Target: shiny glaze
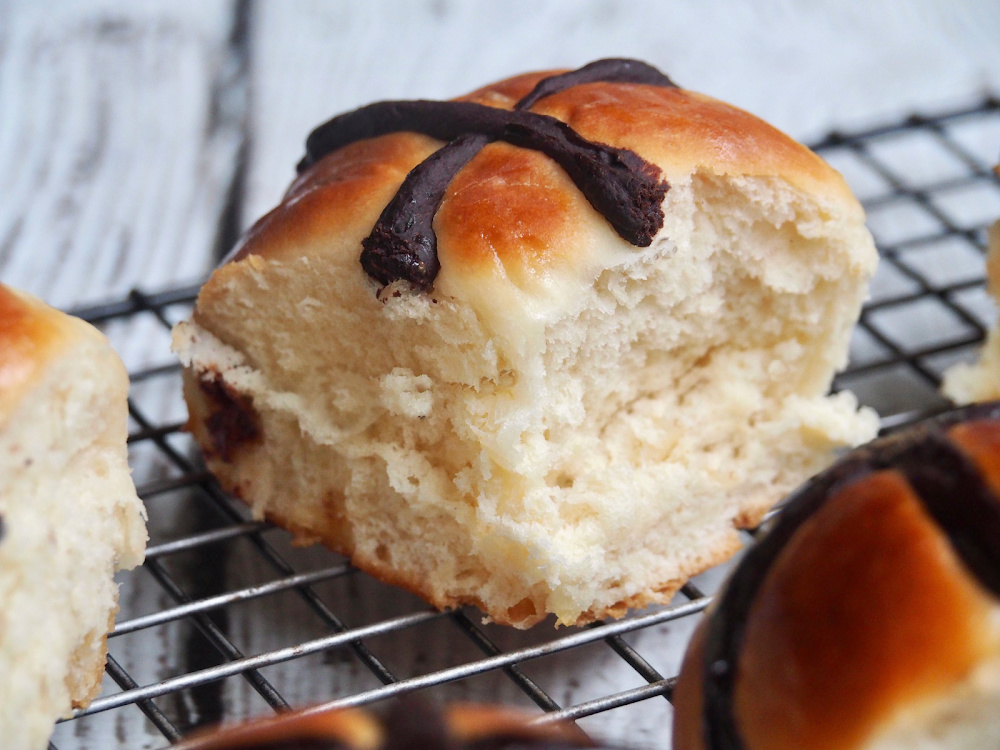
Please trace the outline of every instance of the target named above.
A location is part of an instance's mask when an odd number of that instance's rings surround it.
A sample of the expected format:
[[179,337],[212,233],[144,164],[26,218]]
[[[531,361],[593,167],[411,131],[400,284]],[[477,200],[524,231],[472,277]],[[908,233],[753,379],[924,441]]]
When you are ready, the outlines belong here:
[[307,140],[307,153],[297,166],[301,173],[327,154],[360,139],[402,131],[418,132],[449,142],[417,166],[408,175],[364,242],[360,263],[368,274],[384,285],[404,278],[419,289],[430,290],[440,268],[433,220],[451,180],[487,143],[500,140],[545,153],[562,167],[586,197],[624,239],[636,246],[648,246],[663,224],[662,202],[669,185],[660,179],[660,170],[631,151],[588,141],[558,119],[525,111],[542,98],[578,85],[594,82],[613,82],[675,87],[668,77],[643,62],[623,59],[600,60],[577,70],[544,78],[509,111],[471,102],[380,102],[334,118],[312,132]]
[[989,453],[990,446],[1000,445],[1000,403],[962,408],[897,436],[879,440],[854,452],[812,480],[789,499],[773,527],[757,545],[750,549],[730,579],[707,626],[704,642],[703,709],[702,726],[707,750],[744,750],[747,746],[736,719],[734,689],[739,676],[738,667],[751,612],[776,560],[804,525],[845,487],[855,483],[860,487],[887,470],[899,474],[948,541],[957,557],[983,588],[1000,598],[1000,506],[1000,502],[990,487],[1000,483],[1000,453]]

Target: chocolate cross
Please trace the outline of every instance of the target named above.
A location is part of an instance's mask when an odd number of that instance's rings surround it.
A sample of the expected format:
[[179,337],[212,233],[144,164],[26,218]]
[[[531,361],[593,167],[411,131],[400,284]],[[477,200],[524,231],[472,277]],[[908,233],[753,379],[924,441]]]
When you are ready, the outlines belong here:
[[449,183],[463,166],[489,142],[499,140],[545,153],[564,169],[594,208],[610,222],[618,234],[635,246],[648,246],[664,222],[661,204],[669,185],[660,179],[660,170],[630,150],[588,141],[559,119],[526,111],[540,99],[580,84],[601,81],[675,87],[669,78],[654,68],[637,60],[611,59],[597,61],[574,71],[542,79],[511,111],[468,102],[402,101],[376,103],[333,118],[314,130],[307,139],[305,156],[297,166],[301,173],[327,154],[357,140],[400,131],[418,132],[448,142],[411,171],[363,244],[361,263],[367,273],[384,285],[404,278],[420,289],[429,291],[440,268],[432,222]]

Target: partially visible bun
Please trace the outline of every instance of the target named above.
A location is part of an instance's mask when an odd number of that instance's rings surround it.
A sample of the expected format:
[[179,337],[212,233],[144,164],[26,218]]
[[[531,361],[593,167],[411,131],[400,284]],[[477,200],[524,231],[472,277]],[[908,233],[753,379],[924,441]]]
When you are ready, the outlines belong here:
[[[191,429],[221,484],[304,541],[320,541],[350,556],[354,564],[443,608],[475,604],[495,621],[526,628],[553,613],[562,624],[583,623],[670,598],[688,577],[728,558],[739,546],[735,527],[754,524],[785,492],[829,462],[835,449],[872,438],[877,420],[847,393],[826,396],[834,371],[846,362],[847,343],[877,259],[861,208],[839,175],[811,151],[746,112],[696,93],[668,86],[603,82],[575,86],[541,99],[531,110],[559,119],[585,139],[634,151],[667,181],[662,227],[646,248],[625,241],[551,157],[507,143],[490,142],[450,181],[434,221],[441,270],[428,291],[372,279],[359,263],[363,242],[409,172],[443,143],[408,131],[356,141],[318,159],[293,183],[283,203],[253,226],[231,261],[217,270],[201,291],[193,317],[175,327],[174,346],[183,363]],[[487,86],[464,99],[508,111],[546,75],[537,72]]]
[[465,704],[450,705],[443,710],[423,701],[404,701],[403,705],[394,707],[384,719],[368,711],[353,709],[306,711],[242,723],[219,729],[203,730],[179,745],[176,750],[278,750],[282,748],[336,748],[340,750],[389,750],[401,748],[419,748],[423,750],[530,750],[565,750],[595,746],[571,724],[532,725],[529,714],[500,706]]
[[118,587],[112,579],[115,571],[136,566],[143,561],[146,536],[144,510],[130,478],[126,447],[128,376],[106,338],[88,324],[52,309],[35,299],[0,284],[0,736],[4,750],[33,750],[44,748],[56,719],[88,703],[100,689],[106,655],[106,636],[117,610]]
[[[960,363],[945,371],[942,388],[943,392],[957,404],[965,404],[1000,399],[1000,325],[995,324],[988,331],[986,340],[975,363]],[[996,300],[1000,298],[1000,222],[996,222],[989,228],[986,270],[989,294]]]
[[965,409],[853,452],[811,481],[790,499],[772,529],[741,561],[696,632],[686,656],[675,694],[674,750],[719,750],[737,747],[747,750],[979,750],[1000,745],[1000,403]]

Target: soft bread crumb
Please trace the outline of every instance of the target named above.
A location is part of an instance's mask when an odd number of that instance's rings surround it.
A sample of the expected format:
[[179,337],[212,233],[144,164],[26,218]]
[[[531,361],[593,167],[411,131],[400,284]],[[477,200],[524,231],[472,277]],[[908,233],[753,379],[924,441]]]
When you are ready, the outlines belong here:
[[[526,628],[553,612],[561,624],[581,623],[670,598],[687,578],[729,557],[739,546],[735,527],[751,525],[791,488],[829,463],[836,448],[866,442],[877,431],[877,417],[846,393],[826,397],[833,371],[841,366],[876,257],[856,202],[820,199],[776,177],[724,177],[702,170],[670,186],[663,232],[648,250],[631,247],[600,226],[572,274],[542,278],[544,295],[500,283],[483,288],[473,277],[452,278],[427,296],[389,287],[376,297],[374,284],[360,273],[350,241],[342,249],[327,238],[302,245],[301,256],[264,261],[256,256],[219,269],[192,319],[176,327],[173,346],[185,366],[185,389],[195,433],[221,482],[251,503],[255,513],[350,554],[354,563],[443,607],[475,603],[493,620]],[[264,439],[244,446],[231,461],[220,460],[205,420],[218,409],[198,383],[217,378],[250,400]]]
[[[31,379],[20,385],[0,378],[4,387],[15,386],[20,396],[0,410],[0,512],[5,530],[0,543],[0,737],[5,750],[36,750],[44,748],[57,718],[67,716],[73,707],[87,706],[100,689],[106,655],[106,636],[117,610],[118,589],[113,573],[142,563],[146,539],[145,512],[132,484],[126,459],[127,374],[105,338],[89,326],[25,298],[19,302],[52,323],[54,346],[39,342]],[[0,342],[0,371],[17,364],[6,342]],[[1,286],[0,295],[17,300]]]

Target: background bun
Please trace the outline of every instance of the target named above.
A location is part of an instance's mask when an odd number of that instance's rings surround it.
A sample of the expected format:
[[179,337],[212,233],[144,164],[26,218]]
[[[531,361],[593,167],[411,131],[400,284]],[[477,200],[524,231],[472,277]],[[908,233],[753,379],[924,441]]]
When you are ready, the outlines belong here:
[[691,642],[675,694],[675,750],[819,748],[899,749],[906,748],[986,748],[1000,745],[1000,524],[1000,404],[963,410],[855,451],[803,487],[787,503],[773,528],[741,561]]

